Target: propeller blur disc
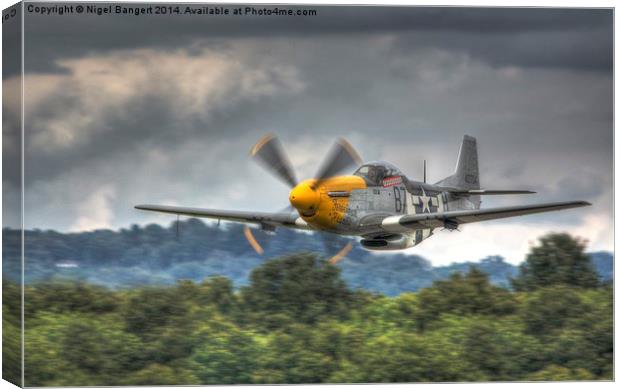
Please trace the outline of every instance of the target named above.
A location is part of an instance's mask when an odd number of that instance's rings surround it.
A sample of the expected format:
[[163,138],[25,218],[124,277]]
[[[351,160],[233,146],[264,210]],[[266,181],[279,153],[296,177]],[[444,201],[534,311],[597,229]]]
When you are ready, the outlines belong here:
[[297,182],[292,166],[279,140],[272,134],[267,134],[256,143],[252,148],[249,154],[254,158],[269,171],[278,178],[287,184],[292,188],[296,186]]
[[362,161],[359,155],[346,139],[340,138],[334,144],[331,148],[320,167],[315,176],[316,180],[313,186],[318,187],[323,180],[334,176],[350,167],[360,165]]

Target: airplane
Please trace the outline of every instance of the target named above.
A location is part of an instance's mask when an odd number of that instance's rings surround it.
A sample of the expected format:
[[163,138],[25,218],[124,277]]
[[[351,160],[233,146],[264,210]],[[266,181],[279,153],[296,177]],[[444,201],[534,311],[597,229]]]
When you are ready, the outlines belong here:
[[[135,209],[191,216],[245,223],[244,234],[253,248],[261,255],[263,251],[246,224],[259,225],[262,230],[273,233],[279,227],[320,231],[360,238],[359,242],[365,250],[401,250],[415,246],[431,236],[435,229],[442,228],[452,231],[464,224],[592,205],[585,201],[568,201],[481,209],[481,196],[498,195],[531,194],[536,193],[528,190],[497,190],[481,189],[479,178],[477,141],[473,136],[465,135],[461,144],[454,173],[434,184],[426,184],[426,163],[424,163],[424,181],[411,180],[392,164],[380,161],[363,163],[358,154],[348,142],[341,138],[335,142],[314,178],[298,182],[280,141],[271,133],[262,138],[252,147],[250,155],[265,168],[291,188],[288,199],[293,209],[277,212],[260,212],[208,209],[158,205],[136,205]],[[350,243],[337,254],[329,261],[335,263],[345,257],[352,247]],[[359,166],[352,175],[337,175],[354,166]]]

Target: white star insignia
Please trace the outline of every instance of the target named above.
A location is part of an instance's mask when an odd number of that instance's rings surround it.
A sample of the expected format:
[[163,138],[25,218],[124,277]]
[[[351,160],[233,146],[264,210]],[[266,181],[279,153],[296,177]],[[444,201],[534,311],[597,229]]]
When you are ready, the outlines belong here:
[[422,189],[422,196],[419,196],[419,197],[423,204],[422,211],[422,213],[425,213],[427,210],[430,214],[430,210],[429,203],[431,198],[428,195],[427,197],[423,188]]

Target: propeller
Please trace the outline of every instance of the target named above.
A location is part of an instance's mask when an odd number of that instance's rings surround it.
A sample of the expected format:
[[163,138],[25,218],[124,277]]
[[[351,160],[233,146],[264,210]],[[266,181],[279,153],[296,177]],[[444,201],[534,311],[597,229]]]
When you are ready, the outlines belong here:
[[349,143],[345,139],[341,138],[334,143],[320,167],[315,175],[316,180],[310,188],[314,189],[319,186],[324,180],[337,174],[352,166],[360,165],[362,161],[359,155]]
[[[305,216],[311,216],[317,209],[320,196],[316,190],[325,180],[338,174],[350,167],[360,165],[362,161],[359,155],[345,139],[341,138],[334,143],[316,173],[314,181],[298,183],[294,171],[281,143],[273,134],[268,134],[263,137],[252,147],[250,154],[256,161],[272,174],[292,188],[289,197],[291,205],[301,214]],[[258,254],[262,255],[264,251],[253,235],[250,229],[246,226],[244,230],[245,237]],[[345,257],[352,248],[350,241],[346,246],[330,259],[330,263],[336,263]]]
[[342,236],[327,232],[319,232],[318,235],[320,235],[323,241],[326,252],[330,253],[336,252],[336,254],[331,257],[328,262],[334,265],[346,257],[347,254],[352,250],[353,246],[350,239]]
[[[243,230],[244,235],[251,246],[259,255],[263,255],[264,251],[263,247],[260,244],[254,235],[251,229],[246,225],[244,225]],[[293,212],[294,208],[290,205],[289,205],[280,210],[281,213],[288,212]]]
[[251,229],[246,225],[244,225],[243,229],[244,235],[254,250],[260,255],[264,254],[264,250],[262,247],[258,242],[251,231]]
[[258,141],[252,148],[249,154],[274,175],[292,188],[297,185],[297,180],[293,171],[292,166],[279,140],[272,134],[267,134]]
[[331,258],[328,262],[333,265],[337,264],[340,260],[344,259],[348,253],[352,250],[353,246],[351,242],[349,242],[335,255]]

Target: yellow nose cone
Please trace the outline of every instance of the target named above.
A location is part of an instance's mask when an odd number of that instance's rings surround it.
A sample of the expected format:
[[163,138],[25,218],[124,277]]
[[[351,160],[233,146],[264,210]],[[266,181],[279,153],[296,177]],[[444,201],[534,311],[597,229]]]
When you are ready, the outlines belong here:
[[317,210],[320,198],[319,193],[311,188],[307,183],[301,183],[292,189],[289,195],[289,200],[292,206],[298,210],[302,215],[307,216],[312,216]]

